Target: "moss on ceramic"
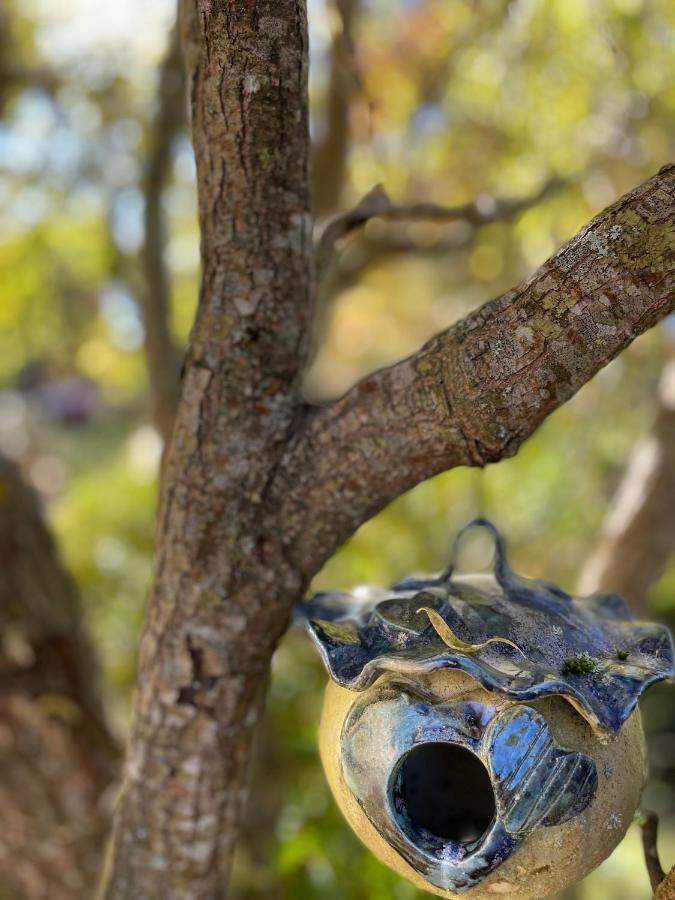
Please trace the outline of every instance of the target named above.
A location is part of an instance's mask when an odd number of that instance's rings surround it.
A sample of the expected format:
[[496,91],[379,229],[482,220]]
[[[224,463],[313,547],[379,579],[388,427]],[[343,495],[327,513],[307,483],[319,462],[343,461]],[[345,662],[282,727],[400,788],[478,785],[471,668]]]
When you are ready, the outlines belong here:
[[[597,661],[587,654],[579,654],[565,660],[561,668],[562,675],[587,675],[594,671],[597,667]],[[618,659],[627,658],[627,654],[623,657],[617,654]]]

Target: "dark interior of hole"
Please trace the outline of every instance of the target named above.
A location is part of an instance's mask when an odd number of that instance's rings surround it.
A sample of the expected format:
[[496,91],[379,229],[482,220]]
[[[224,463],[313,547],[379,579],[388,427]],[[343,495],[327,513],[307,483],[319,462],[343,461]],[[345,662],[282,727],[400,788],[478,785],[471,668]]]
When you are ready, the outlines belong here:
[[405,814],[409,825],[416,831],[424,830],[441,839],[464,843],[472,842],[482,836],[491,823],[495,812],[494,795],[487,770],[475,755],[461,747],[445,743],[428,743],[420,746],[411,751],[402,762],[396,782],[396,807]]

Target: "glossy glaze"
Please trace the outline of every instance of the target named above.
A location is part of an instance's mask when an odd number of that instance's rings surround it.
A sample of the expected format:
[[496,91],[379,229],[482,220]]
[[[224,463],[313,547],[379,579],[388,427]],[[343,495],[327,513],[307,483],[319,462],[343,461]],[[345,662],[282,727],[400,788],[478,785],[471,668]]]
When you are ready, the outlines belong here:
[[[635,708],[639,695],[650,685],[673,674],[673,644],[664,625],[635,621],[619,595],[602,593],[579,601],[551,583],[523,578],[510,571],[502,541],[491,523],[477,522],[495,533],[494,582],[485,579],[480,586],[452,575],[413,577],[400,582],[387,591],[377,588],[358,589],[352,593],[322,593],[299,607],[332,679],[351,690],[364,690],[386,671],[410,675],[442,668],[461,668],[487,688],[522,702],[557,693],[573,701],[594,726],[617,731]],[[505,637],[519,645],[524,655],[503,644],[492,644],[475,655],[448,649],[420,608],[425,606],[436,610],[459,638],[474,645],[492,637]],[[588,674],[567,674],[564,663],[583,655],[593,660],[594,670]]]
[[[673,674],[673,646],[664,626],[634,621],[620,597],[608,593],[577,601],[552,583],[523,579],[509,570],[501,538],[489,522],[472,523],[488,528],[495,537],[494,577],[458,577],[451,566],[441,575],[409,578],[388,589],[367,588],[348,593],[318,594],[299,609],[335,683],[353,693],[353,701],[343,714],[337,749],[323,753],[325,759],[338,753],[341,782],[387,847],[434,890],[464,892],[480,885],[537,833],[585,816],[596,795],[599,775],[596,765],[602,744],[621,739],[618,733],[635,709],[638,697],[651,683]],[[493,820],[477,838],[464,841],[432,833],[408,816],[401,779],[405,760],[414,749],[441,742],[471,752],[486,767],[494,798]],[[570,748],[557,741],[551,728],[562,718],[549,719],[531,704],[555,696],[570,702],[591,726],[594,736]],[[484,690],[477,696],[466,690],[451,699],[436,692],[434,684],[446,692],[453,679],[462,684],[467,675]],[[626,804],[634,803],[641,774],[626,780]],[[603,763],[604,792],[617,793]],[[611,834],[598,837],[603,847],[612,845]],[[493,637],[510,641],[477,647]],[[434,625],[424,607],[441,616]],[[335,796],[350,807],[339,785]]]

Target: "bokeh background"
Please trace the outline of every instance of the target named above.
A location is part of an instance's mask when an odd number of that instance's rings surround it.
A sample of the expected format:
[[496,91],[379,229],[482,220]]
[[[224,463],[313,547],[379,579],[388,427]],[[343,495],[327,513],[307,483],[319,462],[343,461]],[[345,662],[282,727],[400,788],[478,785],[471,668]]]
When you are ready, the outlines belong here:
[[[512,286],[605,206],[659,169],[673,154],[675,7],[666,0],[311,0],[311,122],[315,153],[315,197],[319,222],[353,205],[378,182],[396,203],[424,200],[450,205],[475,202],[492,222],[375,221],[346,241],[323,289],[315,359],[307,378],[307,395],[318,399],[340,393],[367,371],[402,356],[478,304]],[[194,311],[199,272],[194,163],[181,101],[174,122],[161,118],[160,77],[176,15],[173,1],[3,0],[0,16],[0,450],[40,495],[62,555],[80,587],[86,622],[103,665],[106,705],[115,733],[124,738],[145,597],[151,572],[157,475],[162,446],[148,371],[147,325],[148,267],[143,266],[148,204],[154,202],[167,277],[169,342],[181,353]],[[477,512],[491,517],[506,534],[515,568],[575,588],[611,527],[617,492],[629,478],[628,513],[645,498],[639,469],[661,458],[675,466],[675,450],[652,425],[671,408],[659,384],[675,348],[675,325],[668,321],[640,339],[544,425],[516,456],[484,471],[456,470],[419,486],[364,526],[316,578],[316,588],[390,582],[414,570],[435,570],[445,563],[453,534]],[[371,858],[345,825],[330,798],[317,758],[316,729],[326,675],[302,633],[290,633],[275,656],[266,717],[253,770],[253,795],[235,868],[234,897],[305,900],[412,900],[420,895]],[[675,712],[672,686],[652,690],[641,704],[650,742],[651,776],[643,804],[661,815],[660,850],[666,866],[675,863]],[[644,550],[643,587],[634,601],[639,613],[675,624],[675,494],[670,513],[654,515],[633,541]],[[650,895],[637,824],[602,868],[565,895],[568,900],[646,900]],[[166,161],[158,186],[147,173],[163,147]],[[498,200],[523,199],[521,211],[502,216]],[[23,899],[9,884],[0,886],[0,898]],[[165,88],[181,77],[165,65]],[[655,564],[652,548],[666,544]]]

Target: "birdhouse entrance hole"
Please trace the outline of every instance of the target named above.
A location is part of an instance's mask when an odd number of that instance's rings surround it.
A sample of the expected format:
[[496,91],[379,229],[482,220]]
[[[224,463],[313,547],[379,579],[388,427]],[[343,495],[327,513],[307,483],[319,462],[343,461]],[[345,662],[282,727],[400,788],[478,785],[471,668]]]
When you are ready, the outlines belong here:
[[403,829],[414,842],[424,844],[431,840],[451,841],[463,845],[476,841],[487,831],[495,816],[495,799],[488,773],[480,759],[465,748],[451,743],[433,742],[417,746],[403,757],[394,776],[392,787],[392,799],[397,818]]

